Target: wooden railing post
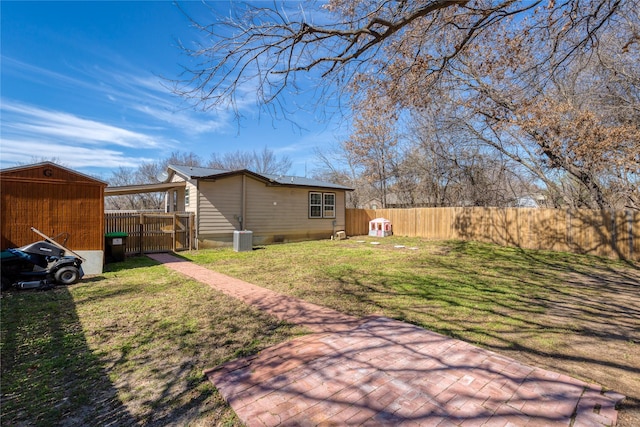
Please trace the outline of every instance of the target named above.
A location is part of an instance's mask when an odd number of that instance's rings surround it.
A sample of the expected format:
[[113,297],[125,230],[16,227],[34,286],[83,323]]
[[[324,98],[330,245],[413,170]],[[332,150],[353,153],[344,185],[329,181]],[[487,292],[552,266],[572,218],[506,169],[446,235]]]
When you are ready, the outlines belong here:
[[144,214],[140,214],[139,219],[138,231],[139,235],[139,243],[140,247],[139,248],[139,252],[141,256],[144,255]]
[[190,228],[189,246],[190,250],[197,249],[198,246],[196,230],[196,217],[194,213],[190,213],[189,216],[189,230]]
[[176,230],[177,226],[176,222],[177,220],[176,212],[173,213],[172,224],[172,248],[173,252],[176,252],[177,244],[176,245],[177,234]]

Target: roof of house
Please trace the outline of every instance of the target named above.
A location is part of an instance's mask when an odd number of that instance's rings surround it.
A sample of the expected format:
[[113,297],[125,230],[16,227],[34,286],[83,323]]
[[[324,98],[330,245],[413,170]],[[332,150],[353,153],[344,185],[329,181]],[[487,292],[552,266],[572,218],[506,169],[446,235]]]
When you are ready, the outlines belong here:
[[119,186],[113,186],[105,188],[105,196],[115,196],[147,193],[160,192],[164,192],[185,186],[186,182],[171,182],[167,183],[138,184],[133,185]]
[[167,167],[187,179],[214,179],[241,174],[249,175],[261,180],[274,184],[286,186],[298,186],[337,189],[349,191],[354,189],[341,185],[318,180],[304,177],[285,175],[263,174],[250,171],[246,169],[237,170],[233,171],[198,167],[170,165]]

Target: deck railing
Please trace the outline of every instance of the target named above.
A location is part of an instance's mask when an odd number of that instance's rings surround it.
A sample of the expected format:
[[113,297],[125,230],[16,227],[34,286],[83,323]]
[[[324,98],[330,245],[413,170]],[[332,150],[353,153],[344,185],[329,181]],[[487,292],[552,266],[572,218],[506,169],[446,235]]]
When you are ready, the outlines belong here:
[[107,212],[105,216],[105,232],[124,232],[128,234],[125,251],[127,255],[175,251],[195,249],[194,214],[190,213],[142,213],[120,212]]

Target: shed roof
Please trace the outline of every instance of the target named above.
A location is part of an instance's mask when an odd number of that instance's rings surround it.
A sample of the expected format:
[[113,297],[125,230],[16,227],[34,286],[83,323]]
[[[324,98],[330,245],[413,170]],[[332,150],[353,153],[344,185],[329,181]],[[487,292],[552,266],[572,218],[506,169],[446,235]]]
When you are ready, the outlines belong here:
[[232,171],[208,168],[186,166],[168,165],[169,169],[188,179],[213,179],[242,174],[249,175],[261,180],[274,184],[285,186],[297,186],[321,188],[338,189],[352,192],[352,188],[341,185],[318,180],[304,177],[285,175],[263,174],[244,169]]
[[[0,169],[0,177],[4,179],[15,179],[35,181],[73,181],[105,186],[108,184],[101,180],[57,164],[48,161],[39,163],[26,165],[22,165],[10,168]],[[53,174],[53,170],[57,170],[63,174]]]

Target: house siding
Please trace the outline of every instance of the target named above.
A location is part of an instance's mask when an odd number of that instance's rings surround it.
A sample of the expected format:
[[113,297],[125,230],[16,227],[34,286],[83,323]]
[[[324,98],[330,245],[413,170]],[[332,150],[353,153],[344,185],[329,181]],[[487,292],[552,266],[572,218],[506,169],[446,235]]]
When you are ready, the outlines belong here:
[[[276,186],[271,186],[253,179],[247,179],[247,217],[246,228],[254,232],[254,237],[267,243],[273,241],[303,240],[313,238],[329,238],[335,230],[343,230],[345,222],[344,213],[344,192],[315,188],[295,188]],[[336,193],[336,218],[329,218],[315,219],[309,218],[309,195],[311,191]]]
[[[330,238],[333,233],[345,229],[345,192],[340,190],[278,186],[273,186],[249,176],[245,176],[245,221],[242,227],[253,232],[254,244],[262,244]],[[200,181],[198,237],[202,247],[227,245],[232,242],[234,230],[241,230],[238,216],[242,215],[242,180],[243,176],[234,176],[212,182]],[[309,219],[309,195],[311,191],[336,193],[336,218]]]
[[239,229],[239,222],[238,217],[242,211],[241,199],[242,187],[242,176],[234,176],[212,181],[199,180],[198,207],[198,213],[199,239],[210,240],[215,240],[222,237],[229,237],[229,239],[223,239],[230,241],[233,231]]

